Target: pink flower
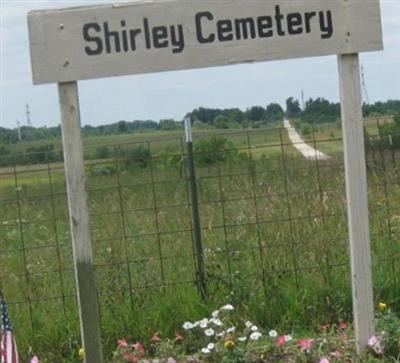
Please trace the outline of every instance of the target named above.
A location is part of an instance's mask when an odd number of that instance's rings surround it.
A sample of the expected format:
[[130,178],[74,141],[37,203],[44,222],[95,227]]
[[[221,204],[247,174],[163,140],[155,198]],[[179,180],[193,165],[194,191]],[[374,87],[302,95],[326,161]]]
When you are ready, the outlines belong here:
[[312,347],[314,340],[312,339],[301,339],[297,341],[297,345],[301,348],[302,351],[307,351]]
[[40,361],[38,357],[36,356],[34,356],[30,361],[30,363],[40,363]]
[[279,347],[283,346],[286,342],[286,337],[284,336],[279,336],[277,339],[277,343],[276,343],[278,347]]
[[184,340],[184,337],[178,332],[176,332],[175,335],[175,342],[180,342]]
[[127,342],[125,339],[119,339],[121,340],[117,340],[118,346],[120,348],[126,348],[128,347],[128,343]]
[[368,346],[372,347],[376,344],[378,343],[378,339],[377,337],[373,335],[373,336],[370,337],[368,341]]
[[129,352],[124,352],[123,355],[124,359],[129,362],[136,363],[140,361],[140,358],[134,354]]
[[380,355],[384,353],[384,347],[381,342],[381,337],[379,336],[371,336],[368,341],[368,346],[372,348],[376,354]]
[[322,357],[319,362],[320,363],[329,363],[329,359],[325,357]]
[[342,321],[341,321],[339,325],[339,327],[342,331],[343,330],[347,329],[348,325],[346,322]]
[[139,342],[134,343],[136,344],[132,344],[132,347],[140,354],[145,354],[145,349],[143,345]]
[[331,352],[330,355],[336,358],[340,358],[341,357],[341,353],[340,352],[336,350],[336,351]]

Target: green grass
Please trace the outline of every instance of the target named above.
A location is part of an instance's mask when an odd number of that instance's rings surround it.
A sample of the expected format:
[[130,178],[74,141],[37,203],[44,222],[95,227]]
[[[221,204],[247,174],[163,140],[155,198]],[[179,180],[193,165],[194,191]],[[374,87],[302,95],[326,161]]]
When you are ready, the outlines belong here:
[[[147,341],[154,332],[172,336],[183,321],[199,319],[224,303],[234,303],[239,317],[248,317],[265,329],[274,328],[301,331],[313,329],[322,323],[351,319],[351,306],[343,168],[340,158],[336,156],[327,163],[308,162],[299,157],[297,151],[290,145],[280,147],[280,142],[288,143],[286,134],[270,130],[258,130],[248,133],[231,133],[229,138],[243,155],[234,160],[216,165],[197,167],[200,210],[207,276],[208,301],[202,301],[197,292],[187,182],[180,163],[170,164],[167,154],[181,149],[177,139],[150,141],[155,163],[145,168],[126,168],[112,160],[92,162],[98,165],[114,165],[121,172],[103,176],[93,171],[93,164],[88,165],[87,187],[101,316],[102,332],[107,358],[115,346],[116,339],[122,337]],[[25,360],[29,346],[47,362],[76,362],[79,343],[79,327],[75,296],[72,257],[64,178],[58,163],[37,172],[25,167],[18,168],[17,177],[0,172],[0,257],[2,288],[11,302],[10,311],[19,345]],[[374,256],[374,283],[376,300],[385,300],[396,309],[400,308],[400,287],[397,261],[400,251],[400,192],[397,166],[387,162],[386,171],[379,169],[369,170],[369,188],[371,233]]]
[[[334,155],[338,156],[343,153],[342,140],[342,131],[340,121],[332,123],[327,123],[314,126],[314,131],[309,135],[303,135],[303,138],[306,143],[329,155]],[[364,129],[370,137],[373,137],[379,135],[379,129],[378,125],[383,125],[394,121],[389,118],[368,118],[363,121]],[[300,133],[301,129],[297,131]]]

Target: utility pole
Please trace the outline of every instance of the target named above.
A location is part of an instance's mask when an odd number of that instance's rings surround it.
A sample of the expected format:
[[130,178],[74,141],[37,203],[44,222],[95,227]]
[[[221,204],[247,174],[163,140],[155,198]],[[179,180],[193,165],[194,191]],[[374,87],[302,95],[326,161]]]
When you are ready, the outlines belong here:
[[26,117],[27,125],[31,127],[32,125],[30,116],[31,112],[30,114],[30,108],[28,103],[26,103]]
[[367,89],[365,80],[364,69],[362,64],[361,67],[361,74],[362,86],[364,93],[366,104],[369,105],[369,98]]
[[302,89],[301,91],[301,95],[302,109],[304,112],[305,106],[304,96],[304,92]]

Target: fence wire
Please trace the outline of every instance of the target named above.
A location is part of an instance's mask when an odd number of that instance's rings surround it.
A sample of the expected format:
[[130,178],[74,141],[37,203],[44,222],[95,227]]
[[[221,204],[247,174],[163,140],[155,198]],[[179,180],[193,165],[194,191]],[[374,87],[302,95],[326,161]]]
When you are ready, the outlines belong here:
[[[195,133],[194,146],[201,234],[204,251],[205,281],[208,306],[226,301],[241,305],[247,312],[264,313],[260,323],[312,323],[317,318],[326,320],[349,316],[351,312],[345,185],[340,128],[334,126],[329,132],[317,127],[304,136],[305,142],[330,156],[328,160],[305,160],[291,144],[284,128]],[[176,329],[162,322],[163,318],[182,320],[192,311],[187,306],[203,303],[197,291],[199,277],[193,228],[186,146],[182,135],[122,144],[92,145],[85,147],[88,202],[103,336],[110,340],[128,333],[137,336],[156,328]],[[1,156],[0,183],[0,284],[8,300],[19,344],[26,353],[29,347],[43,351],[57,343],[65,356],[80,343],[63,161],[56,160],[59,150],[52,150],[33,155],[24,154],[23,163],[33,159],[39,164],[20,166],[15,155]],[[399,169],[400,149],[396,146],[400,135],[384,136],[377,134],[366,138],[371,237],[373,253],[375,297],[399,305],[400,207]]]

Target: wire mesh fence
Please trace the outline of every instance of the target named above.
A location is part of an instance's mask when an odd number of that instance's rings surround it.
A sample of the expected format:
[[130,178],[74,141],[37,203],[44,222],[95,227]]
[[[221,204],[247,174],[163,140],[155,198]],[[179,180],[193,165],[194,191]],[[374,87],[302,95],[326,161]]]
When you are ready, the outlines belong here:
[[[329,160],[305,160],[290,143],[285,129],[264,129],[211,132],[207,131],[195,133],[194,148],[200,226],[204,255],[198,256],[193,235],[191,191],[187,160],[187,151],[183,136],[152,137],[147,141],[118,144],[96,145],[95,141],[85,147],[88,198],[103,338],[107,347],[111,347],[117,337],[124,335],[141,338],[157,331],[173,333],[182,321],[224,302],[234,303],[246,313],[256,316],[262,326],[309,325],[350,317],[351,309],[344,171],[340,130],[337,126],[329,129],[320,126],[304,133],[305,142],[330,156]],[[18,166],[16,155],[1,156],[0,185],[1,286],[8,300],[19,344],[25,353],[31,348],[45,352],[58,347],[58,356],[49,354],[49,359],[73,359],[73,352],[80,340],[63,163],[55,157],[59,151],[53,148],[32,154],[38,164]],[[400,152],[397,145],[400,135],[381,135],[373,133],[366,138],[371,234],[373,253],[375,297],[400,305],[399,260],[400,201],[399,174]],[[199,278],[207,289],[206,302],[198,292]],[[205,277],[199,274],[199,257],[204,261]],[[32,155],[25,152],[23,160],[32,160]]]

